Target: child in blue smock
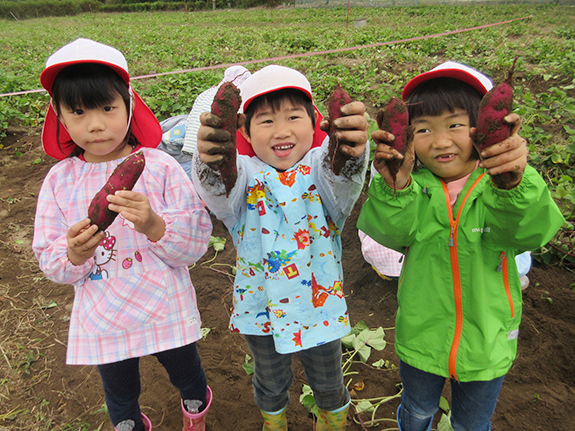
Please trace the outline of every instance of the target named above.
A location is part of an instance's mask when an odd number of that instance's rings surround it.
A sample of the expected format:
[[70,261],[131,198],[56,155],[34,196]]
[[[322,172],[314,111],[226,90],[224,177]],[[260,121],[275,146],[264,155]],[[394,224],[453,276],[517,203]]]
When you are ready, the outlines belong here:
[[342,355],[340,338],[349,332],[350,326],[343,288],[342,255],[340,232],[361,191],[368,163],[367,126],[362,102],[354,102],[342,107],[343,117],[334,121],[341,139],[348,144],[341,144],[335,158],[344,155],[347,161],[339,176],[332,172],[328,150],[329,138],[319,127],[321,117],[313,103],[311,87],[305,76],[294,69],[273,65],[257,71],[241,85],[242,110],[245,123],[237,137],[237,181],[227,195],[219,171],[212,169],[225,155],[224,144],[231,138],[219,128],[219,118],[207,113],[201,115],[202,125],[198,134],[198,157],[194,155],[192,177],[200,195],[209,208],[229,229],[237,249],[237,268],[233,296],[234,309],[230,323],[231,329],[244,335],[255,362],[253,382],[255,400],[265,419],[264,430],[287,430],[285,411],[293,378],[291,366],[293,352],[298,354],[319,409],[318,430],[343,430],[350,397],[344,384],[341,366]]

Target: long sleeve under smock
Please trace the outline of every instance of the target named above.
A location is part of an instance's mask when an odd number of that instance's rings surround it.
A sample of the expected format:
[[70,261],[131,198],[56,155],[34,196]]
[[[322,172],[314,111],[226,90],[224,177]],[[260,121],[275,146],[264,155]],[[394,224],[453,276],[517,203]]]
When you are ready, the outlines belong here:
[[69,227],[86,218],[89,204],[122,159],[99,163],[88,163],[77,157],[64,159],[52,168],[45,179],[40,192],[36,214],[33,246],[40,268],[49,279],[57,283],[73,285],[75,293],[68,338],[67,364],[103,364],[146,355],[183,346],[200,339],[200,315],[197,308],[195,291],[190,279],[188,266],[196,262],[206,251],[212,228],[211,221],[187,175],[174,159],[157,149],[142,148],[147,164],[133,190],[148,197],[151,207],[165,221],[165,234],[156,242],[149,241],[144,234],[136,232],[132,224],[119,215],[106,231],[106,237],[98,247],[94,257],[75,267],[68,259],[66,235]]
[[350,331],[349,320],[343,290],[343,275],[341,261],[341,230],[361,191],[369,158],[367,149],[361,158],[349,160],[343,172],[350,175],[335,176],[325,161],[328,142],[327,137],[321,147],[312,148],[299,162],[284,172],[279,172],[256,157],[237,156],[238,179],[227,198],[219,175],[194,156],[192,177],[202,198],[210,209],[229,229],[237,250],[237,268],[233,296],[234,309],[229,326],[233,331],[253,335],[273,335],[276,349],[280,353],[289,353],[311,348],[340,338]]
[[564,220],[540,175],[528,165],[520,184],[511,190],[498,190],[483,169],[478,168],[471,174],[452,209],[447,185],[425,168],[413,172],[411,184],[405,189],[394,192],[379,175],[374,178],[358,221],[358,228],[383,245],[406,253],[398,290],[398,311],[396,319],[396,350],[399,357],[408,364],[427,372],[464,381],[491,380],[506,374],[516,356],[518,334],[522,311],[522,293],[514,257],[522,251],[534,250],[548,242],[561,226]]

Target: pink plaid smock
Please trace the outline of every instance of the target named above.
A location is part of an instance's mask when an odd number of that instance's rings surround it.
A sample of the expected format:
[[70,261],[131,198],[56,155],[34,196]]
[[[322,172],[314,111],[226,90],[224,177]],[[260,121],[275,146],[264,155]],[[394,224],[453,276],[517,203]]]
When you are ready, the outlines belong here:
[[194,263],[206,252],[212,229],[211,221],[191,182],[181,167],[172,157],[157,149],[141,148],[146,158],[146,168],[133,190],[147,196],[154,211],[163,218],[166,228],[164,236],[157,242],[150,242],[145,235],[138,233],[128,221],[119,216],[106,231],[106,237],[97,249],[94,257],[81,266],[75,266],[68,261],[66,234],[70,226],[86,218],[90,202],[122,159],[100,163],[88,163],[76,157],[63,160],[52,168],[45,179],[40,192],[36,213],[33,246],[40,268],[49,279],[55,282],[74,285],[75,295],[70,323],[67,354],[67,364],[103,364],[146,355],[183,346],[200,339],[200,316],[197,308],[195,291],[190,279],[188,266]]
[[386,277],[399,277],[402,269],[402,260],[403,254],[389,248],[385,247],[377,242],[360,230],[357,231],[361,242],[361,248],[364,259],[375,269],[377,273]]

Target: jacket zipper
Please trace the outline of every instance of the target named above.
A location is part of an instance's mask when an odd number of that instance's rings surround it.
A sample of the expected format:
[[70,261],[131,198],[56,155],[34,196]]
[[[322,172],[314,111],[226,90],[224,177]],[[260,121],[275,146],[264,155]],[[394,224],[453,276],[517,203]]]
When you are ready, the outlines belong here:
[[457,247],[457,233],[459,221],[463,208],[468,198],[475,187],[485,175],[483,172],[474,182],[466,194],[461,204],[456,218],[454,220],[448,189],[446,183],[440,180],[444,191],[450,223],[450,230],[449,241],[453,283],[455,308],[456,314],[456,324],[453,338],[449,356],[449,375],[453,378],[457,380],[456,368],[457,362],[457,355],[462,333],[463,319],[461,284]]
[[506,253],[503,250],[500,255],[500,263],[497,270],[502,272],[503,281],[505,290],[508,300],[510,306],[511,316],[514,319],[514,305],[511,293],[509,284],[508,269],[508,261]]

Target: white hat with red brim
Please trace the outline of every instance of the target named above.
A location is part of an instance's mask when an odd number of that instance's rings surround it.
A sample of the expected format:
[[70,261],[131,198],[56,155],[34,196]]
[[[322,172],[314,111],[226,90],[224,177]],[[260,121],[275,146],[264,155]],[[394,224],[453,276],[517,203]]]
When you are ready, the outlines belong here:
[[493,87],[493,83],[487,76],[472,68],[463,64],[451,61],[447,61],[429,71],[416,76],[407,83],[402,92],[402,99],[406,100],[415,89],[423,83],[432,79],[441,78],[453,78],[464,82],[476,89],[482,96],[486,93]]
[[[69,66],[84,63],[94,63],[106,65],[115,71],[127,84],[133,97],[133,109],[130,123],[132,132],[142,146],[156,148],[160,142],[162,134],[161,127],[154,114],[130,86],[130,78],[127,63],[123,54],[115,48],[84,38],[79,38],[61,48],[48,58],[45,68],[40,76],[41,83],[51,96],[54,82],[59,72]],[[51,157],[61,160],[69,156],[76,147],[65,127],[61,124],[50,102],[42,131],[42,141],[45,152]]]
[[[253,100],[260,96],[277,91],[285,89],[295,89],[304,93],[313,102],[311,86],[307,78],[300,72],[294,69],[288,67],[276,65],[269,65],[257,71],[250,76],[240,85],[240,89],[242,101],[240,112],[245,112],[247,108]],[[314,104],[315,111],[319,114],[316,122],[312,147],[317,147],[321,145],[327,135],[319,126],[323,117]],[[255,154],[252,147],[239,131],[237,134],[237,148],[239,154],[254,156]]]

